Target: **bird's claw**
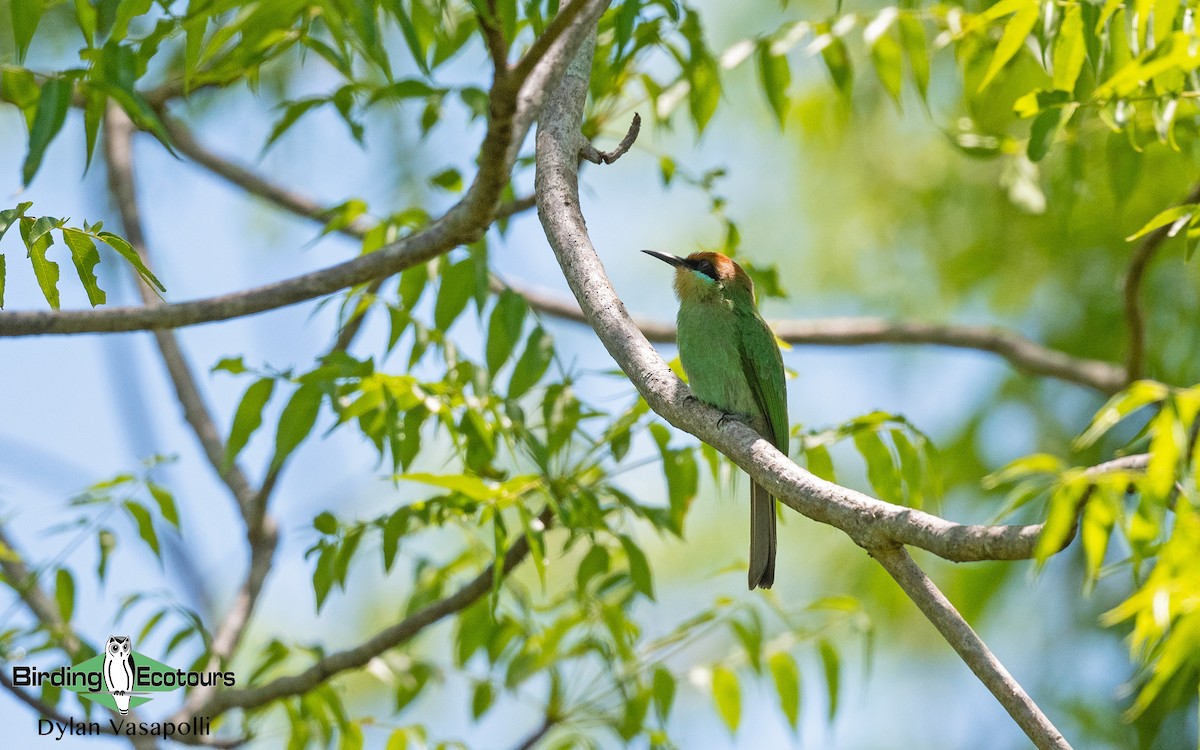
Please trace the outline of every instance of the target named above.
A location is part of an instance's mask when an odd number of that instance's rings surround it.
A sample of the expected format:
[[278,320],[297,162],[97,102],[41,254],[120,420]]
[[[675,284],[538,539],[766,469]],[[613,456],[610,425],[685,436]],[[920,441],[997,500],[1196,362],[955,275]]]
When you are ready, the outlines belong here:
[[722,428],[727,420],[738,422],[749,427],[750,422],[749,418],[743,415],[724,413],[718,420],[718,428]]

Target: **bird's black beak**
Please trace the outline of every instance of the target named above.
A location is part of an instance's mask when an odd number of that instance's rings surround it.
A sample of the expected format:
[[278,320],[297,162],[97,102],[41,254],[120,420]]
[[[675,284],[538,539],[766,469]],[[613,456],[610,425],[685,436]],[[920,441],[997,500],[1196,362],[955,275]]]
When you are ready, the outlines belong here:
[[686,259],[673,255],[650,250],[642,250],[642,252],[669,264],[676,267],[687,267],[687,263]]

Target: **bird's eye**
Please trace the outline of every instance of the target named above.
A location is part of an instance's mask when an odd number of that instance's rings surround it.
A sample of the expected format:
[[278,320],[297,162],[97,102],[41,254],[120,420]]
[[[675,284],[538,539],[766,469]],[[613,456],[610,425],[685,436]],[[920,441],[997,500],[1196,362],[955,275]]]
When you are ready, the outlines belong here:
[[703,260],[697,264],[696,269],[703,274],[715,280],[716,276],[715,269],[711,261]]

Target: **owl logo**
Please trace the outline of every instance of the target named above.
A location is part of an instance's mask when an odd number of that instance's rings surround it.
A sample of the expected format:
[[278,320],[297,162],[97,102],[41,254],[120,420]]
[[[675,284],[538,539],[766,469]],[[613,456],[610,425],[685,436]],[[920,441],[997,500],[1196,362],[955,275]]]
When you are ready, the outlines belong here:
[[135,686],[135,665],[129,636],[110,636],[106,642],[103,664],[103,675],[106,688],[111,695],[121,715],[127,715],[129,711],[130,698]]

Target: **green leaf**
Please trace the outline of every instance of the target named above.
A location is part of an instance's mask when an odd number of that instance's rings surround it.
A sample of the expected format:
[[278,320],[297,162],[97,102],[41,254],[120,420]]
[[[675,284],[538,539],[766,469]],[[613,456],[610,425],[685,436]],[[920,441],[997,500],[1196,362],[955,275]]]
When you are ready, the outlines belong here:
[[95,236],[114,250],[133,266],[143,280],[159,292],[165,292],[166,288],[145,265],[136,250],[124,239],[110,232],[102,231]]
[[23,184],[28,186],[41,165],[46,150],[50,143],[62,128],[70,105],[73,91],[73,82],[68,79],[56,77],[48,80],[42,86],[36,113],[30,133],[28,149],[22,172]]
[[895,463],[894,457],[878,432],[872,429],[855,433],[853,437],[854,444],[866,463],[867,475],[872,486],[885,501],[902,505],[905,499],[903,495],[900,475]]
[[401,100],[411,98],[424,98],[439,93],[439,90],[422,81],[415,79],[406,79],[378,88],[371,96],[369,100],[370,105],[382,100]]
[[913,77],[914,83],[923,100],[926,99],[930,78],[930,63],[928,55],[926,34],[921,20],[906,13],[902,13],[899,20],[901,38]]
[[261,150],[264,153],[302,117],[313,109],[327,103],[328,99],[320,98],[309,98],[288,104],[285,108],[283,116],[276,122]]
[[246,445],[250,437],[262,425],[262,412],[273,392],[275,381],[270,378],[262,378],[251,384],[243,395],[235,414],[229,437],[226,442],[226,451],[222,466],[222,470],[227,470]]
[[840,661],[838,653],[832,644],[826,640],[821,640],[819,644],[819,650],[826,682],[828,698],[828,717],[831,722],[836,714],[839,699]]
[[1156,215],[1140,229],[1126,238],[1126,241],[1132,241],[1142,237],[1164,226],[1171,225],[1173,230],[1168,236],[1173,236],[1200,208],[1200,204],[1182,204],[1165,210]]
[[694,60],[688,74],[690,86],[689,91],[689,109],[698,133],[702,133],[713,115],[718,105],[721,93],[721,85],[718,66],[715,60],[706,55]]
[[10,7],[12,18],[12,27],[13,35],[17,48],[17,61],[21,63],[24,59],[37,28],[46,6],[46,0],[11,0]]
[[552,338],[538,325],[528,336],[525,349],[515,365],[509,385],[507,398],[516,399],[528,392],[545,374],[553,357],[554,352]]
[[490,682],[484,681],[476,684],[472,696],[471,708],[472,718],[477,721],[482,717],[493,704],[495,699],[495,693]]
[[671,711],[676,691],[676,680],[667,669],[660,665],[655,668],[652,680],[652,693],[655,709],[660,721],[665,723]]
[[889,7],[880,12],[864,29],[863,37],[870,49],[871,58],[880,82],[895,102],[899,106],[902,80],[903,51],[899,42],[891,31],[899,13],[895,7]]
[[0,211],[0,239],[2,239],[7,230],[15,223],[18,223],[20,218],[24,217],[26,211],[33,205],[32,202],[22,202],[12,209],[7,209]]
[[461,173],[456,169],[452,168],[448,168],[432,176],[429,180],[430,184],[450,192],[461,192],[463,188],[463,179]]
[[20,220],[20,230],[33,266],[36,278],[45,298],[52,309],[57,310],[61,305],[57,286],[59,279],[59,265],[46,257],[47,250],[53,243],[50,231],[63,223],[47,216],[38,219],[23,216]]
[[414,60],[420,69],[427,77],[430,73],[427,60],[427,51],[410,16],[405,11],[401,2],[387,3],[387,8],[392,12],[396,19]]
[[398,551],[400,538],[406,533],[408,526],[408,512],[404,509],[399,509],[390,515],[384,524],[382,534],[382,550],[384,570],[389,571],[393,564]]
[[126,501],[122,504],[137,526],[139,535],[158,558],[161,554],[160,545],[149,511],[142,505],[133,501]]
[[0,100],[14,104],[21,110],[27,129],[32,129],[41,92],[35,76],[32,71],[11,66],[0,65]]
[[1058,133],[1064,120],[1064,108],[1052,108],[1041,111],[1036,117],[1031,125],[1030,136],[1027,148],[1027,155],[1031,162],[1038,162],[1046,156]]
[[491,314],[488,328],[485,359],[488,370],[494,374],[505,364],[519,340],[527,310],[524,299],[518,294],[506,288],[501,293]]
[[444,332],[448,330],[465,308],[473,293],[474,287],[474,263],[468,259],[450,266],[442,272],[440,285],[435,305],[434,318],[435,328]]
[[1032,31],[1040,15],[1040,8],[1036,0],[1021,0],[1022,7],[1008,20],[1000,41],[997,45],[990,64],[980,85],[978,91],[982,92],[1021,48]]
[[1086,448],[1093,444],[1110,429],[1127,416],[1150,404],[1160,402],[1168,396],[1170,390],[1164,384],[1153,381],[1145,380],[1135,382],[1123,391],[1116,394],[1097,412],[1088,428],[1071,445],[1077,450]]
[[596,543],[589,549],[580,562],[576,574],[576,589],[578,593],[586,592],[588,583],[594,578],[610,571],[610,557],[606,548]]
[[93,6],[91,0],[74,0],[77,23],[86,43],[89,48],[93,47],[97,24],[97,14],[95,6]]
[[100,261],[100,256],[91,237],[87,234],[78,230],[63,227],[62,232],[65,243],[70,248],[74,265],[87,294],[90,303],[93,307],[106,303],[106,293],[99,288],[94,269]]
[[1040,566],[1051,556],[1061,550],[1071,532],[1080,509],[1079,504],[1088,488],[1088,482],[1082,477],[1077,477],[1072,481],[1067,481],[1060,485],[1051,498],[1047,518],[1034,550],[1034,558]]
[[795,660],[787,652],[777,652],[769,657],[768,664],[779,699],[781,709],[795,731],[798,727],[798,723],[800,703],[800,684],[799,673]]
[[336,561],[336,546],[324,544],[320,547],[320,551],[314,570],[312,579],[317,611],[319,612],[335,581],[334,568]]
[[323,511],[316,516],[313,521],[313,527],[319,532],[326,535],[333,535],[337,533],[338,527],[338,523],[336,517],[331,513],[327,511]]
[[211,368],[210,372],[216,373],[222,371],[235,375],[239,375],[248,371],[243,356],[240,355],[235,357],[225,357],[221,359]]
[[732,734],[737,730],[740,720],[741,709],[740,700],[740,687],[736,674],[728,668],[722,666],[718,666],[713,669],[712,678],[713,697],[720,715]]
[[278,422],[275,444],[275,452],[271,463],[272,469],[278,469],[288,457],[310,433],[315,423],[323,397],[319,388],[311,384],[304,384],[297,389],[283,409]]
[[116,536],[110,530],[102,529],[97,533],[98,553],[97,576],[102,583],[106,577],[108,563],[111,553],[115,548],[117,543]]
[[477,476],[466,474],[438,475],[425,473],[408,473],[397,476],[397,479],[415,482],[450,490],[477,501],[492,501],[502,493],[502,488],[497,486],[489,485]]
[[844,42],[839,38],[832,36],[831,32],[826,32],[828,43],[820,50],[824,62],[834,84],[838,91],[848,100],[851,96],[853,84],[853,68],[848,50]]
[[1071,5],[1067,9],[1056,38],[1053,53],[1053,85],[1055,89],[1069,92],[1073,91],[1086,57],[1086,46],[1083,35],[1083,25],[1080,5]]
[[64,568],[59,568],[56,573],[55,597],[63,623],[70,623],[73,615],[75,600],[75,585],[71,572]]
[[805,448],[806,465],[808,470],[818,477],[832,482],[836,480],[833,464],[827,448],[822,445],[813,445]]
[[149,480],[147,487],[151,495],[158,505],[160,513],[165,520],[178,530],[180,524],[177,507],[172,494],[163,487]]
[[629,570],[635,589],[644,595],[649,599],[654,600],[654,595],[651,571],[645,554],[632,539],[625,535],[617,535],[625,551],[629,566]]
[[790,70],[786,56],[782,54],[772,54],[770,40],[761,40],[758,45],[758,69],[763,91],[780,127],[783,127],[789,106],[788,88],[791,82]]

